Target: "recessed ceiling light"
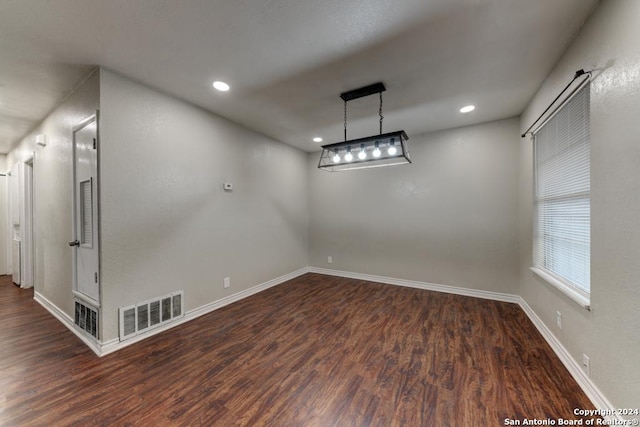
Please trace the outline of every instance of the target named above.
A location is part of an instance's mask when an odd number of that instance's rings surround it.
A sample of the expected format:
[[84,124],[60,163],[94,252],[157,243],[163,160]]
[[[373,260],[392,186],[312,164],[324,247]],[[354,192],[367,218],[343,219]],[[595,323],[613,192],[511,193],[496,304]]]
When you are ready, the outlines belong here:
[[313,141],[318,143],[323,141],[323,138],[319,137],[315,137],[314,136]]
[[472,111],[476,108],[475,107],[474,105],[468,105],[466,106],[461,108],[460,111],[462,113],[467,113]]
[[227,83],[220,81],[216,81],[214,82],[213,83],[213,87],[218,90],[224,92],[229,91],[230,87]]

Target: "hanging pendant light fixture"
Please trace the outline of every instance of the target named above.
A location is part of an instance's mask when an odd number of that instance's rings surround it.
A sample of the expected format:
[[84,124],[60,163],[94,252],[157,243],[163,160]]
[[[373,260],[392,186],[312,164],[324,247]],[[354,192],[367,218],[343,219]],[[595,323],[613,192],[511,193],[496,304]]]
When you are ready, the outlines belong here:
[[[339,171],[407,164],[412,163],[406,145],[408,137],[404,130],[382,134],[382,125],[384,117],[382,113],[382,92],[387,89],[382,82],[343,93],[339,96],[344,100],[344,141],[322,146],[323,150],[317,168],[329,171]],[[347,140],[347,101],[371,95],[378,93],[380,98],[379,116],[380,134],[353,140]]]

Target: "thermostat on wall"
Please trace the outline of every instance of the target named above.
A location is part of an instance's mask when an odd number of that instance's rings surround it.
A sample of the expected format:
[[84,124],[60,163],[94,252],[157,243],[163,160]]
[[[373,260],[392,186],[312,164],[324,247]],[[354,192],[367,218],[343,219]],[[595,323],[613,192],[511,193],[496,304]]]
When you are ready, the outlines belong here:
[[224,191],[231,191],[233,190],[233,186],[232,183],[224,183],[223,186]]

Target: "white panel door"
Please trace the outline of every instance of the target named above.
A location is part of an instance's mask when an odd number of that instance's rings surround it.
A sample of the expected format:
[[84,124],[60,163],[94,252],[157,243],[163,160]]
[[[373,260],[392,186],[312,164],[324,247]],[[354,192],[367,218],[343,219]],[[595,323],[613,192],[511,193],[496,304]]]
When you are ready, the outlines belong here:
[[21,248],[20,211],[20,191],[24,165],[22,162],[18,162],[13,165],[12,170],[9,174],[9,203],[10,207],[9,214],[9,221],[10,225],[8,238],[12,241],[11,252],[11,273],[13,277],[13,282],[20,286],[21,284]]
[[90,302],[98,306],[100,302],[99,269],[98,209],[97,154],[97,117],[93,116],[80,124],[74,131],[74,190],[73,194],[74,208],[73,220],[74,224],[74,240],[69,242],[74,251],[74,290]]
[[20,183],[22,187],[20,190],[20,243],[21,288],[30,288],[34,286],[34,241],[33,236],[34,232],[33,185],[34,158],[22,164],[22,173]]

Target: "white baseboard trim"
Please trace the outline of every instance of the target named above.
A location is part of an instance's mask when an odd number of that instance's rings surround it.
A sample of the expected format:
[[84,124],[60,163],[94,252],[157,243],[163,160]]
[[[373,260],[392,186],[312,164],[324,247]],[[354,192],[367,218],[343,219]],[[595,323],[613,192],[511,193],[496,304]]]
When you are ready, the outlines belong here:
[[87,336],[80,329],[76,327],[72,318],[41,294],[34,290],[34,300],[43,307],[63,324],[94,352],[96,355],[101,356],[101,345]]
[[327,269],[314,267],[310,267],[309,272],[329,275],[356,279],[374,282],[414,288],[439,292],[479,298],[507,302],[514,303],[518,303],[519,297],[515,295],[452,286],[402,279],[358,273]]
[[125,341],[120,341],[117,338],[103,343],[101,347],[101,351],[99,355],[102,356],[112,353],[150,337],[204,315],[223,307],[290,280],[309,272],[308,266],[300,269],[234,294],[219,300],[204,305],[195,309],[186,312],[183,317],[175,321],[154,329],[148,332],[134,337]]
[[[602,414],[615,413],[615,408],[582,369],[580,365],[571,355],[522,297],[515,295],[436,284],[357,273],[313,267],[309,267],[309,272],[356,279],[434,291],[506,302],[518,304],[550,346],[589,399]],[[618,416],[607,416],[602,417],[608,420],[625,420]]]
[[[615,414],[615,408],[611,403],[587,375],[584,371],[581,366],[571,355],[558,339],[521,296],[517,302],[550,346],[580,387],[596,408],[604,414]],[[606,415],[602,417],[608,420],[624,421],[624,419],[617,415]],[[625,424],[615,424],[619,426]]]

